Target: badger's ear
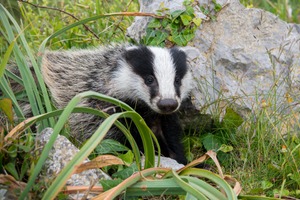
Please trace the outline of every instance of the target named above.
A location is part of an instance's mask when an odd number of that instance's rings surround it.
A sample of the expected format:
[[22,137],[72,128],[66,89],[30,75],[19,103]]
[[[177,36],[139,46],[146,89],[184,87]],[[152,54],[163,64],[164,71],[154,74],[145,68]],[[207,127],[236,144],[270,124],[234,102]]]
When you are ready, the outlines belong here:
[[179,47],[180,50],[184,52],[185,52],[186,56],[187,54],[187,59],[189,60],[193,60],[200,56],[200,52],[197,48],[189,46],[184,46],[186,47]]
[[130,62],[136,58],[136,52],[138,49],[138,47],[136,46],[128,46],[127,48],[126,46],[124,53],[123,51],[123,56],[128,63],[131,64],[133,64]]

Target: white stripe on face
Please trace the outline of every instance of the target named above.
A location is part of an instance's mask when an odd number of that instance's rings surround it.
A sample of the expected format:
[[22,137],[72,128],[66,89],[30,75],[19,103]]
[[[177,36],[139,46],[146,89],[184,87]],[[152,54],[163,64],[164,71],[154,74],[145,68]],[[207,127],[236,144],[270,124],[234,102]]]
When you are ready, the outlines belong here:
[[159,86],[159,94],[158,94],[161,99],[176,99],[176,93],[174,84],[176,73],[171,55],[168,49],[165,49],[157,47],[149,47],[152,52],[153,52],[154,56],[153,64],[155,76]]

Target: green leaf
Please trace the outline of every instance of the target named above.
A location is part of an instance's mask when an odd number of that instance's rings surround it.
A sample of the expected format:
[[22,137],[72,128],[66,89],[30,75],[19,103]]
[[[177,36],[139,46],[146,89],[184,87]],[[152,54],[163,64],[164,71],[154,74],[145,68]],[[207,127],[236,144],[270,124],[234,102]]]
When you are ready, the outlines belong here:
[[173,21],[183,13],[186,11],[184,10],[176,10],[172,12],[171,15],[171,16],[173,20],[171,21]]
[[223,151],[221,152],[227,153],[233,151],[233,147],[229,145],[222,144],[220,148],[219,147],[218,151]]
[[193,33],[189,33],[191,34],[187,34],[183,35],[186,41],[191,41],[195,36],[195,34]]
[[119,142],[115,140],[111,139],[105,139],[96,147],[95,152],[97,152],[97,154],[106,154],[110,153],[115,154],[118,152],[127,151],[130,149]]
[[214,0],[212,1],[215,7],[214,8],[215,11],[218,12],[222,9],[222,5],[220,5],[220,4],[215,1],[217,0]]
[[[27,162],[26,158],[24,163],[23,161],[21,168],[20,179],[22,180],[24,176],[27,172],[29,169],[29,162]],[[28,157],[30,156],[25,156]]]
[[186,46],[187,44],[187,42],[183,35],[179,34],[179,35],[172,36],[172,40],[173,38],[174,43],[180,46]]
[[18,154],[17,147],[16,145],[11,145],[7,150],[7,152],[11,158],[13,158],[17,157],[17,152]]
[[271,189],[269,188],[273,187],[273,184],[270,182],[265,180],[261,182],[262,188],[264,190]]
[[27,153],[31,151],[32,147],[31,146],[21,145],[16,145],[18,148]]
[[191,6],[186,6],[186,8],[185,13],[192,17],[194,17],[194,8]]
[[239,127],[243,122],[244,121],[242,117],[236,112],[232,109],[233,108],[228,107],[226,108],[226,112],[221,124],[223,127],[231,129],[235,129]]
[[193,22],[197,27],[201,25],[202,19],[200,18],[193,18],[192,22],[193,20]]
[[178,34],[180,27],[180,25],[175,23],[171,23],[170,26],[171,34],[174,35],[175,35],[176,32]]
[[182,22],[185,26],[189,25],[192,20],[192,17],[190,15],[184,14],[182,15],[180,15],[181,20]]
[[4,167],[16,180],[20,180],[19,177],[18,172],[15,167],[15,163],[9,162],[11,163],[6,164]]
[[167,39],[168,35],[167,33],[159,30],[158,29],[155,33],[156,36],[154,37],[150,44],[151,45],[158,46],[162,43]]
[[131,164],[133,162],[134,156],[131,150],[130,150],[125,154],[120,154],[118,157],[123,160],[126,164]]
[[118,179],[110,180],[100,180],[100,182],[104,190],[105,191],[106,191],[120,184],[123,180],[119,178]]
[[221,140],[215,135],[211,134],[208,134],[203,138],[203,142],[202,142],[206,150],[215,150],[219,149],[222,144]]
[[161,23],[159,19],[155,19],[151,20],[147,26],[147,28],[160,28],[161,27]]
[[118,178],[125,179],[129,177],[134,174],[134,173],[138,171],[137,165],[136,164],[132,164],[131,166],[120,171],[113,174],[112,177],[113,178]]
[[169,19],[165,18],[161,21],[161,25],[165,28],[171,23]]

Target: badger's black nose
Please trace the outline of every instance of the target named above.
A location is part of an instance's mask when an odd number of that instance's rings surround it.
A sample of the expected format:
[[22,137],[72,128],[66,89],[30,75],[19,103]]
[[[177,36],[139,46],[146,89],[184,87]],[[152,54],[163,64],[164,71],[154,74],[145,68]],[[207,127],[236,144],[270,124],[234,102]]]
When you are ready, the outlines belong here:
[[159,101],[158,101],[157,105],[160,110],[165,113],[169,113],[173,112],[177,109],[178,105],[178,102],[176,100],[172,99],[163,99]]

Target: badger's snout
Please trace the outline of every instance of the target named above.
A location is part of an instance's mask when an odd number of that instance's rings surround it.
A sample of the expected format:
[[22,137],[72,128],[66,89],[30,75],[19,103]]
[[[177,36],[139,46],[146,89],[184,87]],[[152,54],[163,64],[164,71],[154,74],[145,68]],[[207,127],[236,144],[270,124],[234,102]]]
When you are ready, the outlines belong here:
[[177,110],[178,106],[178,101],[174,99],[162,99],[157,102],[157,107],[164,113],[171,113]]

